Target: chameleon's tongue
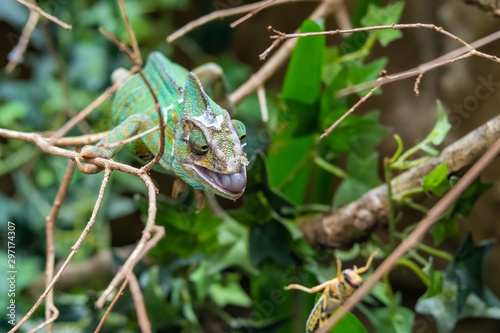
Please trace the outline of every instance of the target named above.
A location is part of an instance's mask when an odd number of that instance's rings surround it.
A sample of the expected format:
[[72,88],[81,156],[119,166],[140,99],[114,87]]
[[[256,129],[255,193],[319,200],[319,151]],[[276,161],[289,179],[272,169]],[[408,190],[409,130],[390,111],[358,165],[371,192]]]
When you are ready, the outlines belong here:
[[238,172],[240,173],[226,174],[214,173],[216,177],[213,177],[214,181],[221,187],[226,189],[231,192],[238,193],[244,190],[246,183],[246,176],[245,172]]

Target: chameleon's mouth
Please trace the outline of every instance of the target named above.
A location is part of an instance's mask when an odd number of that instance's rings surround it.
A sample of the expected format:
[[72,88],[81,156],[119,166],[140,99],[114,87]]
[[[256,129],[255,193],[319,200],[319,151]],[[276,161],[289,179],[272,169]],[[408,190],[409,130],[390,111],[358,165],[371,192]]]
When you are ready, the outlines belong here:
[[220,190],[221,192],[226,193],[232,197],[238,198],[243,192],[246,186],[246,171],[244,166],[241,172],[229,174],[224,174],[213,171],[201,166],[193,164],[194,168],[197,172],[200,175],[207,181],[211,183],[214,187]]

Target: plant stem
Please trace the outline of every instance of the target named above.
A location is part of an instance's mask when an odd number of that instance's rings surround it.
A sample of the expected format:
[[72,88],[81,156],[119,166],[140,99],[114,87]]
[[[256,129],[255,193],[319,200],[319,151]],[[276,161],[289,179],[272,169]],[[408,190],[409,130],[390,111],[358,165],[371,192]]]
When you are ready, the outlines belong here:
[[427,263],[428,263],[426,259],[420,255],[414,249],[410,251],[409,250],[408,255],[411,257],[423,266],[427,265]]
[[403,203],[412,208],[425,214],[429,211],[428,210],[425,206],[418,204],[409,198],[404,198],[402,201]]
[[396,196],[395,195],[395,200],[400,201],[401,201],[407,196],[424,192],[423,188],[420,185],[419,187],[415,187],[407,189],[402,191]]
[[400,258],[397,262],[398,265],[404,266],[412,270],[421,280],[426,286],[429,286],[430,282],[430,281],[421,270],[415,263],[409,260],[404,258]]
[[389,233],[389,244],[391,251],[394,247],[395,227],[394,211],[392,193],[392,182],[391,184],[392,176],[391,165],[389,159],[385,158],[384,161],[385,180],[387,185],[388,209]]
[[392,314],[394,314],[396,307],[396,302],[392,288],[390,284],[389,278],[388,275],[390,273],[387,273],[383,276],[382,281],[386,286],[387,292],[388,297],[390,301],[390,310]]
[[344,179],[347,177],[347,173],[343,170],[332,164],[328,162],[324,159],[321,157],[318,156],[314,157],[314,163],[321,168],[326,171],[340,178]]
[[427,245],[423,244],[419,244],[417,248],[428,253],[434,256],[439,257],[446,260],[451,261],[453,260],[453,256],[447,252],[445,251],[439,250]]

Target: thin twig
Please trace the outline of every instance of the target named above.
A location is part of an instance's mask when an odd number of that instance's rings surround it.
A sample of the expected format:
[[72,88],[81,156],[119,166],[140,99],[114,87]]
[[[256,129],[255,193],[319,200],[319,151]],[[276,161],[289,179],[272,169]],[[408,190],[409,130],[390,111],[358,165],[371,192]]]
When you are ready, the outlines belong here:
[[127,32],[129,36],[132,47],[132,48],[134,55],[133,64],[138,66],[139,68],[142,67],[142,59],[137,40],[134,33],[133,29],[132,29],[128,15],[126,11],[125,5],[123,0],[117,0],[127,31]]
[[428,212],[427,216],[423,219],[406,239],[387,257],[362,286],[362,287],[353,294],[343,305],[339,310],[332,315],[324,326],[318,330],[318,333],[328,333],[332,327],[368,293],[383,276],[389,272],[399,259],[403,257],[406,253],[417,246],[430,229],[445,212],[459,197],[467,188],[496,157],[500,152],[500,139],[498,139],[488,150],[465,174],[449,192],[445,194],[437,204]]
[[[71,159],[79,158],[79,154],[73,151],[53,146],[47,139],[39,135],[39,134],[14,131],[0,128],[0,137],[22,140],[36,144],[43,152],[54,155],[65,157]],[[86,163],[91,163],[102,167],[120,171],[135,175],[140,175],[140,169],[121,163],[98,157],[93,158],[83,158]]]
[[377,26],[365,27],[342,30],[339,29],[335,30],[320,32],[301,33],[283,34],[279,34],[270,37],[273,39],[282,40],[281,41],[293,38],[329,35],[345,34],[357,32],[379,30],[394,29],[408,29],[423,28],[433,30],[450,38],[464,45],[472,54],[495,62],[500,63],[500,58],[478,51],[469,44],[457,36],[445,30],[441,27],[436,26],[432,24],[413,23],[415,24],[396,24]]
[[135,55],[133,50],[129,48],[127,44],[119,39],[106,29],[103,27],[99,27],[99,32],[103,34],[106,38],[113,42],[119,49],[120,51],[124,52],[131,61],[133,66],[135,59],[136,55]]
[[[148,188],[148,215],[146,224],[141,238],[132,252],[118,272],[114,277],[106,289],[95,303],[97,307],[102,307],[104,304],[107,298],[117,286],[127,275],[149,250],[154,247],[165,234],[165,229],[161,226],[156,226],[155,221],[157,209],[156,200],[156,195],[157,191],[149,175],[141,169],[140,177]],[[151,235],[155,233],[154,237]]]
[[378,85],[373,88],[364,96],[354,105],[336,121],[327,129],[324,132],[319,138],[323,138],[327,136],[337,127],[339,123],[343,121],[347,116],[353,112],[371,96],[374,92],[380,88]]
[[[107,135],[108,135],[110,131],[103,132],[90,134],[78,136],[70,137],[65,137],[52,141],[53,145],[61,147],[69,146],[73,147],[78,146],[82,146],[91,144],[95,143],[99,141]],[[50,138],[43,135],[46,140],[49,140]]]
[[76,242],[72,247],[70,253],[55,276],[53,278],[50,283],[34,305],[28,312],[8,333],[12,333],[16,331],[28,319],[39,306],[41,303],[50,292],[57,281],[64,271],[64,270],[71,260],[73,256],[77,254],[78,250],[86,236],[87,236],[95,222],[95,219],[104,195],[104,191],[106,187],[112,170],[108,168],[106,168],[103,180],[102,181],[100,190],[90,219],[85,228]]
[[267,106],[266,95],[265,87],[262,85],[257,89],[257,93],[261,112],[261,116],[262,122],[266,123],[269,119],[269,115]]
[[103,325],[107,317],[116,303],[119,298],[123,293],[123,291],[128,283],[129,276],[128,275],[122,284],[119,290],[110,304],[106,310],[104,314],[94,332],[95,333],[99,332]]
[[424,72],[421,72],[418,76],[416,80],[415,81],[414,87],[414,91],[416,95],[417,96],[421,95],[420,94],[419,88],[421,80],[424,74]]
[[[59,315],[59,310],[54,306],[52,306],[50,311],[52,312],[52,316],[48,319],[43,322],[34,328],[28,331],[27,333],[32,333],[36,332],[46,326],[53,323],[58,317]],[[47,331],[48,332],[49,332],[48,328]]]
[[151,333],[151,324],[147,312],[142,292],[138,281],[134,273],[130,272],[128,275],[129,287],[136,310],[138,322],[142,333]]
[[[224,9],[215,11],[190,22],[167,37],[166,42],[171,43],[189,32],[205,24],[215,20],[237,15],[246,13],[254,10],[262,6],[267,0],[254,3],[233,8]],[[278,5],[291,2],[298,2],[321,1],[319,0],[278,0],[271,3],[270,6]]]
[[6,73],[10,73],[16,68],[17,64],[21,62],[24,54],[26,50],[31,36],[38,22],[40,14],[35,11],[30,11],[30,14],[17,45],[14,48],[9,55],[9,61],[5,69]]
[[18,2],[27,7],[32,11],[34,11],[43,16],[49,20],[59,25],[65,29],[67,30],[71,30],[72,26],[62,21],[56,17],[47,13],[44,11],[37,5],[24,0],[15,0]]
[[[74,160],[69,160],[65,173],[61,182],[61,184],[54,200],[50,214],[46,217],[46,231],[47,251],[45,275],[45,286],[48,287],[53,279],[55,262],[55,237],[54,239],[55,224],[61,208],[75,171],[76,163]],[[48,294],[46,300],[45,318],[47,325],[47,333],[52,333],[52,323],[57,317],[53,309],[57,309],[54,304],[53,289]]]
[[[457,49],[426,63],[422,64],[415,68],[398,73],[377,78],[378,79],[362,83],[352,87],[342,89],[336,92],[335,97],[340,98],[367,89],[371,88],[377,84],[381,86],[390,83],[419,75],[437,67],[439,67],[451,60],[469,53],[470,49],[467,45]],[[498,31],[469,44],[469,46],[476,49],[499,39],[500,39],[500,31]]]
[[[291,39],[284,42],[283,44],[276,52],[262,67],[234,92],[230,95],[230,99],[233,104],[238,104],[243,98],[256,91],[256,89],[267,81],[284,63],[289,57],[296,43],[296,39]],[[329,14],[334,7],[333,4],[338,0],[323,0],[320,4],[309,17],[311,19],[315,19],[322,18]]]
[[51,138],[54,141],[61,138],[65,135],[72,129],[81,121],[84,119],[94,110],[120,88],[124,83],[125,79],[118,82],[107,88],[105,92],[103,93],[90,104],[81,111],[74,117],[72,118],[55,133]]
[[262,5],[248,13],[242,17],[230,24],[230,28],[234,28],[240,24],[254,16],[259,12],[270,5],[277,0],[266,0]]
[[[266,50],[259,55],[259,59],[262,61],[266,59],[270,52],[275,48],[279,46],[283,40],[284,39],[278,38],[266,49]],[[285,34],[276,30],[271,26],[269,26],[268,25],[267,30],[272,31],[278,35],[279,36],[284,36]]]

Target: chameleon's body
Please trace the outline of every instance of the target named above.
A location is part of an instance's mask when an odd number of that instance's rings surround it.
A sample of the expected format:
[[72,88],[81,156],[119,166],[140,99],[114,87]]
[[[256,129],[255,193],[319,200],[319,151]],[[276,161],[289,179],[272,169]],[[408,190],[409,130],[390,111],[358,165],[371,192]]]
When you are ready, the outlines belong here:
[[[160,53],[154,52],[150,55],[142,72],[150,84],[159,102],[165,124],[165,151],[159,163],[164,171],[176,175],[189,185],[197,189],[209,191],[230,199],[236,199],[242,195],[246,185],[246,167],[248,163],[241,142],[245,135],[245,127],[241,122],[231,119],[227,111],[214,102],[205,92],[197,76],[169,60]],[[100,147],[104,144],[112,144],[148,130],[158,125],[159,119],[152,94],[139,74],[135,74],[128,79],[116,94],[112,107],[112,121],[115,128],[95,146],[85,146],[79,157],[98,157],[111,158],[124,146]],[[128,148],[140,158],[149,159],[158,153],[160,146],[160,134],[157,130],[127,144]],[[103,169],[94,165],[77,163],[83,173],[96,173]]]

